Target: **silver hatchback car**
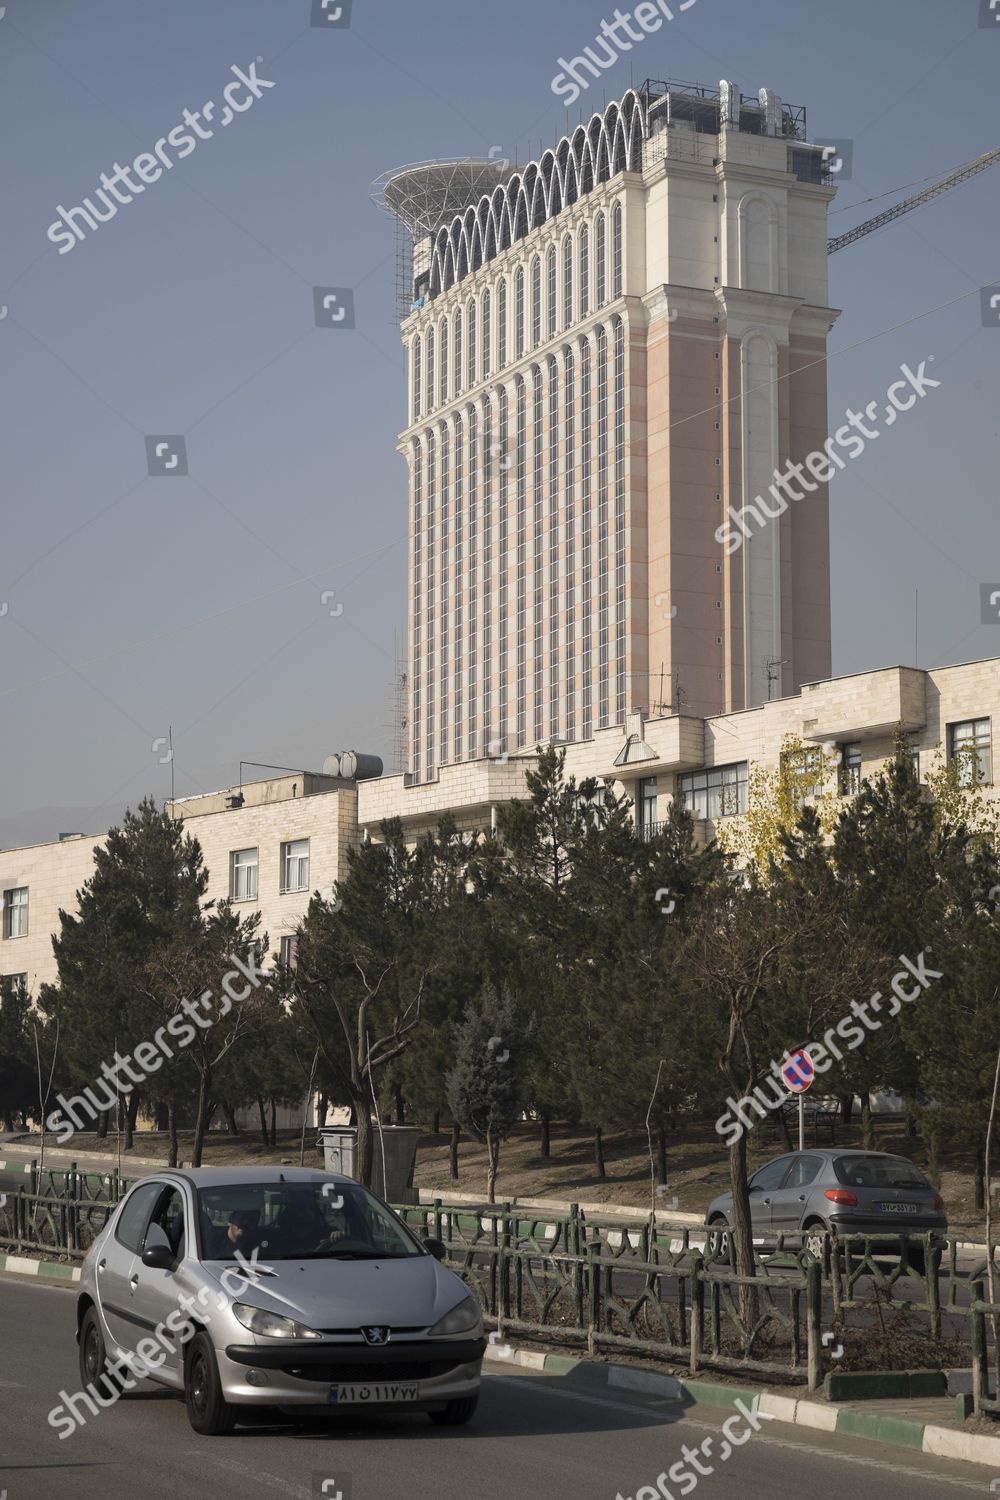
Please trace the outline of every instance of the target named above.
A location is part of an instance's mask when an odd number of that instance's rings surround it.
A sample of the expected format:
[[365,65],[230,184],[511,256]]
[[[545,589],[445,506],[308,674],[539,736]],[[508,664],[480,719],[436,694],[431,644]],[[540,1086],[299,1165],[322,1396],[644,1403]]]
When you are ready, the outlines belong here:
[[[780,1235],[786,1248],[802,1248],[815,1259],[826,1260],[828,1231],[870,1236],[873,1249],[880,1249],[879,1236],[887,1236],[881,1245],[888,1252],[900,1250],[897,1235],[930,1235],[942,1244],[948,1227],[944,1201],[920,1170],[905,1158],[885,1153],[846,1148],[817,1149],[784,1154],[758,1169],[748,1180],[753,1242],[759,1247],[773,1246]],[[733,1212],[731,1193],[726,1192],[713,1199],[706,1213],[709,1256],[728,1263]],[[912,1269],[922,1269],[922,1249],[915,1244],[907,1250]]]
[[216,1435],[231,1431],[242,1406],[307,1407],[355,1413],[367,1407],[425,1410],[433,1421],[454,1426],[469,1420],[476,1408],[485,1343],[481,1308],[458,1277],[439,1263],[445,1247],[437,1240],[420,1241],[389,1207],[353,1180],[312,1170],[264,1168],[161,1171],[133,1186],[94,1242],[83,1264],[76,1308],[82,1383],[116,1392],[145,1377],[184,1393],[191,1425],[199,1434]]

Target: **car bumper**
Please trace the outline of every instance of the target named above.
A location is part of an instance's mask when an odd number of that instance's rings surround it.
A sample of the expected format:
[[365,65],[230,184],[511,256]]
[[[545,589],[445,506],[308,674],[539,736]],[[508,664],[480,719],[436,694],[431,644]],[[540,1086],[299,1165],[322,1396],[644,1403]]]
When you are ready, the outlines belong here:
[[[337,1409],[329,1400],[331,1386],[344,1384],[388,1386],[417,1384],[417,1398],[396,1403],[379,1400],[374,1409],[410,1408],[421,1409],[478,1392],[485,1339],[468,1340],[401,1342],[384,1346],[291,1342],[284,1345],[230,1345],[216,1351],[224,1398],[234,1404],[311,1406]],[[357,1412],[364,1403],[353,1403],[340,1409]]]

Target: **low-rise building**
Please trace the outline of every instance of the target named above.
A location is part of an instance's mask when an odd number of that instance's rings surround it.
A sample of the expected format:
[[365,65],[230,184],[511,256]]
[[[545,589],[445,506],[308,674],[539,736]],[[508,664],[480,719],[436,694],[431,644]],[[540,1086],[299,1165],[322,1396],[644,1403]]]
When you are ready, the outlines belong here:
[[[992,726],[1000,720],[1000,658],[932,670],[899,666],[806,684],[799,693],[735,713],[703,719],[681,713],[653,718],[631,711],[624,725],[596,731],[591,739],[566,746],[566,775],[607,781],[632,800],[638,832],[654,833],[672,800],[680,797],[696,817],[699,834],[706,839],[746,810],[754,769],[776,770],[789,739],[825,753],[822,767],[836,766],[834,791],[847,797],[892,754],[896,734],[904,733],[922,779],[938,765],[960,756],[965,774],[977,777],[989,797],[995,796]],[[459,831],[485,831],[495,824],[497,807],[526,795],[526,772],[538,763],[536,753],[456,763],[439,768],[432,782],[404,773],[355,782],[314,772],[291,774],[167,804],[200,841],[209,875],[208,895],[259,910],[271,955],[293,953],[295,934],[315,890],[330,898],[346,872],[348,850],[362,838],[380,839],[383,821],[399,818],[409,841],[433,830],[444,815],[452,815]],[[3,900],[0,945],[0,985],[23,985],[32,993],[56,976],[52,945],[60,909],[74,910],[76,893],[90,874],[99,838],[74,835],[49,843],[0,851],[0,894]]]

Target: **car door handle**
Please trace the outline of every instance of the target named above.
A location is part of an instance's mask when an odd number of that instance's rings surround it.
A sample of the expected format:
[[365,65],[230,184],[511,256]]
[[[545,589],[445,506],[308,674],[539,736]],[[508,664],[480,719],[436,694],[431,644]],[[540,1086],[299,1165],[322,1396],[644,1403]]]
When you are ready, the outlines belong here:
[[807,1201],[807,1195],[801,1194],[797,1196],[799,1202],[803,1203]]
[[764,1206],[771,1206],[771,1199],[767,1197],[763,1197],[761,1201]]
[[133,1291],[139,1286],[139,1277],[137,1274],[133,1274],[128,1281]]
[[98,1271],[102,1271],[106,1270],[107,1262],[105,1258],[101,1258],[98,1263],[97,1267]]

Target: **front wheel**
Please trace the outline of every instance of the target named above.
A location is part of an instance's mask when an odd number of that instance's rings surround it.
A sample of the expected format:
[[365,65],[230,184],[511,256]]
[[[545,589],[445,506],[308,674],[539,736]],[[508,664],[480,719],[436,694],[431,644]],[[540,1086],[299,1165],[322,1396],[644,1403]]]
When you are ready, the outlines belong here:
[[200,1332],[189,1344],[185,1360],[184,1381],[185,1398],[190,1425],[197,1434],[213,1436],[224,1435],[231,1431],[236,1421],[236,1407],[224,1399],[214,1348],[206,1333]]
[[449,1401],[442,1410],[429,1412],[430,1421],[438,1425],[455,1426],[467,1423],[475,1413],[478,1402],[478,1394]]

